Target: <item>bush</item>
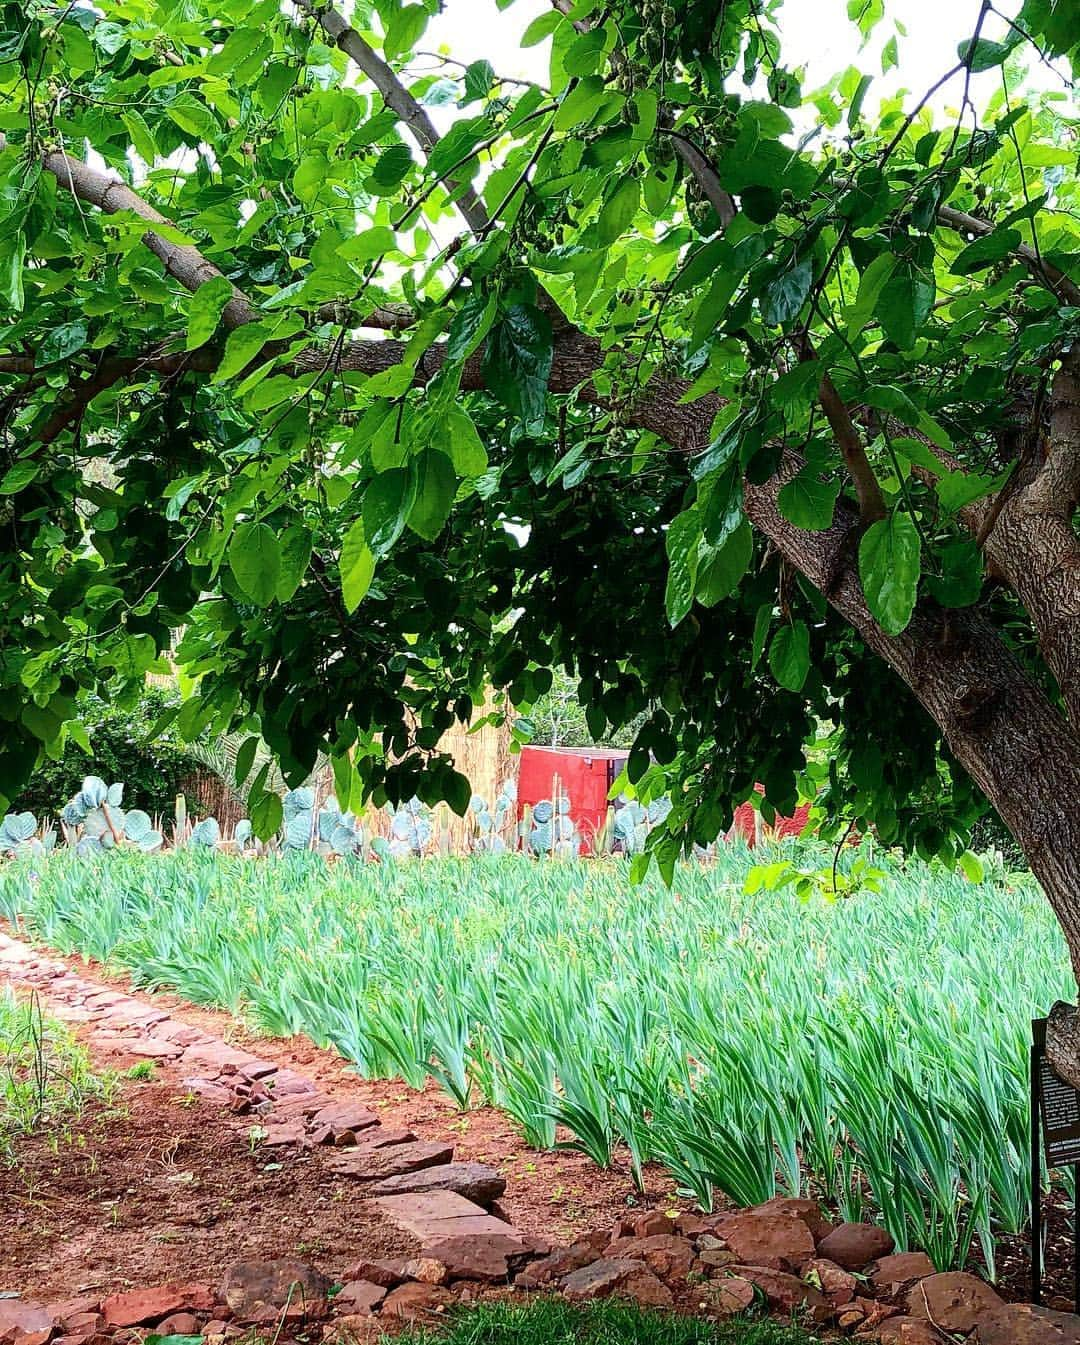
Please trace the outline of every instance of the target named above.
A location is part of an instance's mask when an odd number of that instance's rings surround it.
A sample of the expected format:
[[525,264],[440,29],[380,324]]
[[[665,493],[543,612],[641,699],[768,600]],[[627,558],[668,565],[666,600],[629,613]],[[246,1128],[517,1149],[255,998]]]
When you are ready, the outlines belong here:
[[55,816],[80,787],[85,775],[96,774],[108,782],[121,781],[125,784],[125,806],[141,808],[152,814],[172,811],[181,780],[200,768],[172,725],[151,741],[151,730],[160,715],[180,699],[174,691],[148,684],[134,705],[121,707],[90,694],[83,703],[80,721],[89,738],[92,751],[90,757],[70,738],[60,759],[43,761],[30,784],[11,804],[12,811],[30,810],[40,817]]

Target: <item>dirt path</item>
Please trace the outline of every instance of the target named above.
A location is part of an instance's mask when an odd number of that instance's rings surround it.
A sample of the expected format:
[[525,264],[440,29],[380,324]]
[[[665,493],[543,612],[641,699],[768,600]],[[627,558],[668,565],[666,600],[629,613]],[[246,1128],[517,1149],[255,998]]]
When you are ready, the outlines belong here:
[[[330,1103],[371,1108],[382,1127],[359,1135],[412,1133],[421,1143],[454,1145],[454,1161],[490,1164],[508,1184],[496,1211],[518,1229],[560,1242],[612,1221],[630,1208],[674,1205],[667,1175],[654,1170],[645,1199],[636,1196],[627,1172],[602,1173],[583,1154],[531,1152],[502,1115],[487,1108],[461,1115],[434,1085],[419,1094],[399,1081],[361,1081],[338,1056],[301,1037],[284,1040],[253,1038],[230,1016],[193,1007],[171,994],[145,994],[100,967],[36,950],[0,932],[0,979],[39,993],[48,1011],[68,1022],[101,1067],[122,1070],[141,1060],[155,1060],[155,1076],[147,1081],[124,1079],[111,1107],[96,1105],[64,1130],[18,1142],[16,1165],[0,1171],[0,1209],[5,1235],[0,1240],[0,1288],[44,1299],[172,1279],[216,1281],[237,1259],[298,1256],[333,1274],[360,1258],[414,1253],[417,1241],[385,1217],[358,1182],[330,1171],[337,1150],[331,1144],[267,1146],[260,1137],[312,1128],[300,1111]],[[266,1090],[279,1099],[268,1115],[258,1098]],[[264,1091],[257,1079],[276,1084]]]

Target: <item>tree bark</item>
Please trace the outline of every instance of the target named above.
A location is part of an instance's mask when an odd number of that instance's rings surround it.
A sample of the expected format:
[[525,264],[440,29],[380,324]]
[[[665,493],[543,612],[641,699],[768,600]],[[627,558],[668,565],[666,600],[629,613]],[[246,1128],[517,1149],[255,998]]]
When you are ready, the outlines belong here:
[[[909,626],[899,636],[888,636],[871,616],[850,558],[860,521],[852,511],[840,505],[830,530],[816,534],[795,528],[780,513],[776,501],[781,485],[798,470],[798,459],[789,456],[779,473],[763,486],[745,485],[745,502],[749,518],[859,632],[866,643],[900,675],[944,733],[951,749],[1000,815],[1023,850],[1062,927],[1076,977],[1080,982],[1080,814],[1075,805],[1080,796],[1080,737],[1034,683],[978,608],[947,611],[925,601],[919,604]],[[1053,1065],[1064,1078],[1080,1088],[1080,1019],[1061,1005],[1051,1019],[1047,1045]]]

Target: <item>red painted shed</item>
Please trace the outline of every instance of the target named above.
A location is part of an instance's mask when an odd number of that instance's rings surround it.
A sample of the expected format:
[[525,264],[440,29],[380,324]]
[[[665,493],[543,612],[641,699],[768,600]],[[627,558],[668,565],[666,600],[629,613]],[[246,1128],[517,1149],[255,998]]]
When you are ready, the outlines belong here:
[[608,794],[613,783],[622,770],[629,754],[626,750],[597,747],[572,748],[564,747],[541,747],[530,745],[522,749],[519,768],[518,791],[519,810],[524,806],[552,800],[557,782],[560,793],[570,801],[569,814],[582,838],[582,850],[587,853],[592,839],[602,827],[608,806]]

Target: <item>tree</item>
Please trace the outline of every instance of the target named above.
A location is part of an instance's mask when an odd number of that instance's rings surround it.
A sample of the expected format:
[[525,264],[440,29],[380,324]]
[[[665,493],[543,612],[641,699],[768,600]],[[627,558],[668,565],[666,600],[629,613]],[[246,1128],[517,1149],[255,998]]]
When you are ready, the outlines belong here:
[[[871,118],[871,71],[851,68],[814,92],[785,61],[783,0],[556,0],[522,38],[552,42],[549,86],[506,82],[483,60],[463,67],[416,57],[437,1],[360,0],[351,16],[308,0],[286,15],[276,0],[99,0],[94,8],[31,3],[3,8],[0,293],[13,318],[0,340],[4,440],[0,788],[9,797],[68,733],[82,688],[139,679],[182,624],[178,659],[200,686],[175,719],[183,735],[258,729],[295,780],[326,750],[342,802],[419,796],[467,807],[468,785],[434,746],[454,718],[467,719],[488,680],[528,708],[560,666],[576,677],[591,732],[600,738],[647,710],[628,768],[644,797],[670,788],[676,805],[649,853],[669,873],[681,848],[713,837],[761,779],[768,810],[793,804],[808,742],[824,720],[835,725],[826,798],[838,818],[949,860],[988,807],[1000,813],[1042,883],[1080,968],[1080,556],[1074,522],[1080,484],[1077,126],[1068,71],[1080,61],[1080,34],[1064,0],[974,5],[972,33],[921,94],[885,98]],[[885,0],[850,0],[848,14],[867,39],[885,23]],[[262,829],[278,819],[260,771],[250,793]],[[1080,1049],[1059,1026],[1057,1061],[1080,1081]],[[1022,62],[1037,62],[1061,87],[1025,93]],[[945,125],[930,110],[946,88],[959,109]],[[883,67],[903,60],[902,34],[882,46]],[[997,91],[978,107],[987,71]]]

